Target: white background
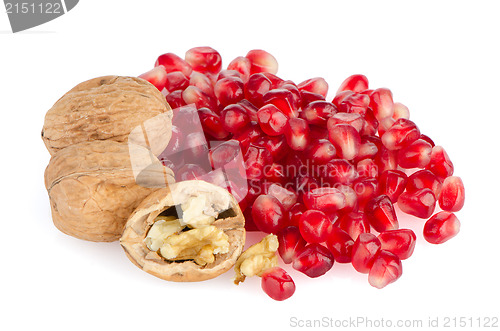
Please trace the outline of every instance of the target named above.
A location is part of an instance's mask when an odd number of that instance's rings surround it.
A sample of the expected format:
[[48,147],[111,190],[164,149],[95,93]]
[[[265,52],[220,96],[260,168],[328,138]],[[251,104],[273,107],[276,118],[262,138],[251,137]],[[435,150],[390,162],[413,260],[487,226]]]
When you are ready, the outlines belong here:
[[[1,185],[1,215],[0,330],[101,330],[110,329],[137,330],[215,329],[250,330],[284,330],[290,328],[290,318],[315,319],[326,317],[342,320],[360,316],[376,320],[422,319],[427,326],[428,318],[463,317],[499,317],[498,244],[500,221],[498,214],[498,144],[500,52],[498,46],[500,26],[498,5],[492,1],[417,1],[341,1],[115,1],[82,0],[71,12],[53,21],[22,33],[11,34],[6,13],[0,12],[0,41]],[[415,230],[419,238],[414,255],[403,263],[404,273],[401,279],[381,291],[369,286],[365,275],[357,274],[350,266],[336,264],[329,273],[318,279],[310,279],[288,268],[297,285],[296,294],[283,303],[270,300],[260,289],[260,279],[251,279],[237,287],[231,283],[232,271],[214,280],[198,283],[168,283],[141,271],[129,262],[118,243],[94,243],[78,240],[61,233],[52,225],[48,199],[43,183],[43,172],[50,157],[39,137],[45,113],[59,97],[79,82],[102,74],[137,75],[150,69],[159,53],[173,52],[182,56],[189,47],[210,45],[222,54],[225,63],[253,48],[263,48],[276,56],[280,65],[278,75],[298,83],[307,78],[323,75],[334,92],[344,78],[354,73],[367,74],[372,87],[390,87],[396,99],[407,105],[419,128],[447,150],[466,186],[466,206],[457,215],[462,222],[462,232],[448,243],[438,246],[427,244],[422,237],[423,220],[403,218],[400,223]]]

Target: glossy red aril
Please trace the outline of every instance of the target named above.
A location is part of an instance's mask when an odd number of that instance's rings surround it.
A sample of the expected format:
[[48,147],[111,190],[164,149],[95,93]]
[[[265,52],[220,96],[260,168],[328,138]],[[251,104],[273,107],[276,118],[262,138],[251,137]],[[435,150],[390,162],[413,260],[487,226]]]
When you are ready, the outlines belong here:
[[147,81],[153,85],[160,91],[162,91],[165,87],[165,86],[167,79],[167,73],[164,67],[162,66],[158,66],[148,71],[138,76],[138,77],[143,79]]
[[242,80],[241,75],[238,71],[234,70],[229,70],[225,69],[227,70],[221,70],[219,73],[217,77],[217,81],[218,81],[225,78],[237,78]]
[[392,93],[389,89],[385,88],[380,88],[373,91],[370,95],[370,107],[373,111],[375,116],[379,121],[388,117],[392,117],[393,113],[393,107],[394,103],[393,100]]
[[323,275],[332,268],[334,262],[334,258],[331,252],[325,247],[320,244],[311,244],[306,246],[293,262],[292,265],[293,268],[303,273],[312,278],[315,278]]
[[250,62],[251,65],[250,70],[250,74],[266,72],[273,74],[276,74],[278,70],[278,63],[276,59],[269,53],[263,50],[256,49],[248,52],[246,57]]
[[423,168],[429,164],[431,157],[432,146],[426,141],[421,139],[418,139],[407,147],[403,148],[398,151],[398,164],[403,168]]
[[360,115],[356,113],[344,113],[340,112],[335,114],[330,118],[329,118],[327,123],[327,127],[329,130],[334,126],[338,124],[348,124],[352,126],[360,133],[364,126],[364,120],[361,115]]
[[213,84],[209,77],[201,73],[197,72],[193,72],[190,77],[189,84],[189,85],[194,86],[198,88],[202,91],[213,98],[214,94],[213,88],[214,90]]
[[258,108],[249,101],[245,99],[244,99],[237,103],[237,104],[243,107],[246,111],[249,116],[250,120],[254,122],[257,122],[257,114]]
[[442,183],[433,173],[428,170],[420,170],[410,175],[407,182],[406,187],[407,192],[415,192],[421,189],[426,188],[431,189],[436,197],[438,197],[441,191]]
[[364,213],[358,211],[354,211],[344,215],[339,218],[338,224],[339,228],[347,232],[352,239],[355,240],[358,238],[361,233],[370,233],[370,225]]
[[308,210],[302,214],[299,223],[299,229],[302,236],[308,243],[320,243],[324,242],[327,238],[333,226],[332,222],[330,220],[325,213],[318,210]]
[[215,169],[223,167],[228,165],[232,162],[236,160],[241,151],[239,143],[237,140],[232,139],[224,142],[221,144],[211,149],[209,153],[209,157],[212,168]]
[[445,179],[443,183],[441,191],[439,197],[439,204],[441,208],[446,211],[455,212],[461,210],[464,204],[465,196],[463,183],[460,177],[456,176],[450,176]]
[[302,102],[301,97],[301,93],[295,84],[291,81],[285,81],[280,85],[279,86],[280,88],[285,89],[291,92],[293,97],[293,104],[298,108],[301,106]]
[[299,202],[296,202],[291,208],[289,212],[289,224],[290,226],[294,226],[298,228],[300,223],[300,218],[302,215],[307,209],[303,203]]
[[340,103],[338,108],[339,112],[350,113],[356,113],[362,116],[365,116],[370,102],[370,97],[367,95],[358,93],[354,93],[349,95]]
[[412,230],[408,229],[401,229],[397,230],[386,231],[379,234],[378,238],[381,244],[381,248],[390,252],[398,256],[402,260],[409,258],[413,253],[415,247],[416,241],[416,235]]
[[380,175],[379,180],[379,189],[381,194],[387,195],[392,202],[395,203],[398,201],[399,197],[404,191],[406,187],[408,179],[407,175],[403,171],[397,170],[386,170]]
[[257,197],[253,204],[252,209],[252,216],[255,224],[259,230],[268,233],[277,233],[286,226],[287,218],[286,212],[281,204],[274,196],[264,194]]
[[415,123],[409,120],[403,118],[399,119],[382,135],[381,140],[385,147],[390,150],[398,150],[408,146],[418,139],[420,136],[420,132],[418,128]]
[[357,171],[360,177],[371,178],[377,178],[379,174],[378,167],[374,160],[370,159],[367,158],[362,160],[357,163]]
[[301,91],[305,91],[313,93],[322,95],[325,98],[328,92],[328,84],[324,78],[319,77],[315,77],[304,81],[297,85],[298,89]]
[[258,73],[250,76],[248,81],[246,82],[245,87],[244,94],[245,92],[245,98],[251,102],[251,103],[257,107],[263,107],[263,97],[266,93],[272,89],[272,84],[270,80],[262,73]]
[[220,116],[223,128],[228,132],[235,134],[240,132],[250,124],[250,119],[245,109],[241,106],[237,104],[231,104],[226,107],[221,111]]
[[370,233],[361,233],[354,243],[352,247],[352,257],[351,261],[354,269],[361,273],[369,273],[375,259],[381,248],[381,244],[377,237]]
[[182,72],[171,72],[173,73],[168,73],[166,76],[165,88],[170,92],[177,90],[183,90],[189,86],[189,78],[185,76]]
[[339,211],[344,214],[358,209],[358,197],[354,189],[351,187],[347,185],[339,184],[335,184],[335,188],[339,189],[344,195],[346,199],[346,205]]
[[374,198],[367,203],[364,209],[365,210],[365,214],[374,230],[378,232],[382,232],[390,230],[395,230],[399,228],[399,224],[395,212],[394,207],[391,201],[388,196],[384,195],[379,196]]
[[369,140],[365,137],[361,137],[361,141],[359,151],[357,156],[355,160],[358,161],[365,159],[374,159],[377,154],[379,150],[377,146],[374,142]]
[[303,110],[309,104],[312,102],[317,101],[325,101],[325,97],[322,96],[322,95],[310,92],[304,91],[300,91],[301,101],[301,106]]
[[367,89],[369,84],[366,76],[358,74],[357,74],[350,76],[342,82],[337,92],[337,94],[343,91],[361,92]]
[[332,104],[333,104],[338,108],[343,101],[348,97],[354,94],[354,92],[348,90],[337,93],[332,100]]
[[270,183],[274,183],[285,184],[287,180],[287,178],[285,172],[286,171],[285,167],[281,164],[275,162],[266,166],[264,169],[265,179]]
[[242,132],[234,134],[234,138],[240,142],[242,149],[242,150],[246,152],[250,144],[256,141],[261,137],[263,133],[258,124],[252,124],[247,127]]
[[214,93],[222,107],[232,104],[236,103],[244,99],[244,85],[243,81],[239,78],[235,77],[229,77],[218,80],[214,87]]
[[186,105],[186,104],[183,99],[182,94],[183,91],[182,90],[178,90],[170,93],[166,96],[166,100],[172,109],[175,109]]
[[334,212],[345,207],[346,205],[346,198],[344,194],[339,190],[335,188],[331,187],[323,187],[314,189],[306,193],[303,197],[304,205],[309,209],[319,210],[328,213]]
[[434,141],[429,137],[427,135],[421,134],[420,138],[418,138],[428,142],[433,148],[435,145]]
[[423,188],[414,192],[405,192],[401,194],[398,200],[398,205],[401,210],[406,213],[420,218],[429,218],[435,210],[436,203],[436,199],[434,194],[431,190],[427,188]]
[[272,183],[267,188],[265,192],[267,194],[273,196],[278,199],[282,205],[284,209],[288,212],[297,201],[298,197],[296,193],[290,189],[288,189],[276,183]]
[[248,81],[248,79],[250,75],[251,63],[249,59],[245,57],[239,56],[230,62],[227,68],[229,70],[234,70],[240,73],[240,76],[243,81],[244,82]]
[[282,111],[272,104],[269,104],[264,106],[257,111],[257,116],[258,122],[263,132],[271,136],[275,136],[282,135],[285,131],[289,118]]
[[284,136],[278,136],[274,137],[270,136],[266,137],[263,136],[258,138],[254,143],[254,144],[259,146],[264,147],[269,150],[275,162],[282,160],[286,156],[290,149],[287,144]]
[[202,132],[193,132],[187,135],[186,134],[185,145],[185,151],[183,152],[185,163],[190,163],[199,164],[204,163],[203,161],[209,162],[207,157],[208,153],[208,147],[206,139]]
[[358,203],[360,207],[365,206],[368,201],[379,195],[379,186],[377,178],[360,178],[353,183],[353,188],[357,195],[358,199]]
[[347,232],[337,227],[333,227],[330,232],[327,238],[326,243],[328,248],[332,253],[336,262],[343,263],[347,263],[351,262],[352,254],[352,246],[354,245],[354,241]]
[[393,119],[396,120],[400,118],[404,118],[409,119],[410,117],[410,113],[408,107],[398,102],[395,102],[393,106],[393,112],[394,112],[392,116]]
[[352,160],[358,155],[360,147],[361,141],[360,135],[356,129],[352,126],[348,124],[336,124],[329,128],[329,139],[335,147],[339,156],[347,160]]
[[310,124],[322,126],[326,125],[329,118],[336,114],[337,110],[335,106],[332,103],[321,100],[311,102],[304,108],[300,114],[300,117],[306,120]]
[[299,115],[298,110],[298,105],[296,104],[294,96],[292,92],[288,90],[283,88],[273,89],[269,91],[263,95],[262,100],[264,104],[273,104],[289,117],[296,117]]
[[208,108],[199,108],[198,113],[202,127],[205,133],[208,133],[212,137],[216,139],[222,139],[226,138],[229,134],[224,128],[221,121],[220,117],[214,112]]
[[265,293],[274,300],[281,301],[285,300],[289,298],[294,294],[295,290],[295,284],[291,277],[286,271],[279,267],[273,267],[264,271],[261,276],[261,286]]
[[175,173],[176,179],[177,181],[196,180],[200,179],[200,177],[201,177],[207,173],[200,165],[194,164],[187,164],[183,166]]
[[285,129],[285,136],[289,147],[296,151],[304,151],[308,145],[310,136],[309,127],[306,121],[302,119],[298,118],[291,118],[288,120],[288,124]]
[[443,211],[438,213],[433,216],[425,223],[423,233],[425,240],[433,244],[440,244],[445,242],[454,237],[459,233],[460,229],[460,222],[456,216],[452,212]]
[[306,150],[305,154],[308,159],[314,164],[325,164],[335,158],[336,154],[336,150],[332,143],[325,139],[320,139],[315,142],[310,148]]
[[362,135],[367,136],[372,136],[376,134],[378,130],[379,122],[375,117],[372,110],[369,107],[366,112],[364,117],[365,121],[364,126],[361,132]]
[[208,47],[196,47],[187,51],[185,55],[185,59],[188,64],[190,64],[193,70],[199,72],[204,73],[215,74],[221,71],[222,65],[222,60],[221,56],[217,51],[212,48]]
[[215,111],[217,108],[216,100],[212,97],[198,88],[194,86],[188,86],[182,93],[183,100],[187,105],[191,104],[195,104],[196,108],[201,108],[205,107]]
[[251,180],[258,180],[263,178],[265,173],[265,166],[272,164],[272,156],[269,150],[263,147],[257,146],[251,143],[244,156],[247,178]]
[[394,254],[388,251],[382,249],[377,255],[369,272],[368,280],[371,286],[375,287],[380,289],[394,282],[401,277],[403,271],[402,266],[401,260]]
[[190,65],[183,59],[176,55],[172,53],[167,53],[159,56],[155,63],[155,67],[160,65],[164,67],[168,73],[179,71],[183,73],[183,74],[188,77],[192,74],[192,69]]
[[382,137],[387,130],[397,121],[392,118],[393,117],[386,117],[388,118],[381,119],[379,120],[378,133],[379,137]]
[[287,264],[292,263],[301,251],[306,247],[307,243],[303,238],[300,233],[299,228],[295,226],[288,226],[277,233],[278,241],[279,242],[278,251],[284,263]]
[[329,181],[332,184],[351,184],[354,180],[358,178],[359,174],[357,173],[356,169],[353,164],[348,161],[344,159],[334,159],[327,163],[324,171],[322,174],[322,178]]
[[431,158],[429,164],[425,167],[433,173],[438,177],[442,179],[453,175],[454,170],[454,166],[444,148],[440,146],[434,146],[431,153]]

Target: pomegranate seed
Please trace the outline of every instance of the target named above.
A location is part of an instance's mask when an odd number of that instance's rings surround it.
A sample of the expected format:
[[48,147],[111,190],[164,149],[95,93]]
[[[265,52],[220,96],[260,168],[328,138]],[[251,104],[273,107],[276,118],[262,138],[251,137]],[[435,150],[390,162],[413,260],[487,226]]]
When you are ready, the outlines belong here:
[[440,193],[442,185],[441,181],[431,172],[428,170],[420,170],[409,176],[408,181],[406,187],[407,192],[413,193],[421,189],[426,188],[431,189],[436,197],[438,197]]
[[198,88],[205,93],[210,96],[215,96],[214,94],[212,80],[211,82],[210,78],[203,74],[198,72],[193,72],[190,77],[189,85],[194,86]]
[[398,200],[398,205],[401,210],[406,213],[420,218],[429,218],[434,211],[436,204],[436,199],[434,194],[431,190],[427,188],[423,188],[414,192],[405,192],[401,194]]
[[285,81],[274,74],[267,72],[262,72],[263,75],[268,78],[271,82],[271,89],[276,89],[280,88],[283,84],[293,84],[293,82],[289,81]]
[[192,132],[186,136],[185,143],[186,150],[183,152],[185,161],[188,163],[192,163],[199,164],[204,160],[208,161],[207,154],[208,156],[208,146],[204,134],[201,132]]
[[337,92],[337,94],[344,91],[360,92],[365,90],[368,89],[368,85],[369,85],[367,77],[363,75],[356,74],[351,76],[350,76],[342,82]]
[[361,273],[369,273],[377,255],[381,249],[381,244],[378,238],[374,235],[370,233],[361,233],[354,243],[352,247],[352,257],[351,261],[354,269]]
[[364,119],[365,119],[364,126],[362,130],[361,134],[367,136],[372,136],[376,134],[378,130],[379,123],[375,116],[370,108],[368,108],[365,114]]
[[259,109],[257,113],[257,118],[262,131],[268,135],[272,136],[276,136],[281,135],[285,132],[286,126],[288,122],[289,117],[279,109],[273,104],[268,104]]
[[269,91],[263,96],[262,100],[264,104],[273,104],[289,117],[298,117],[298,109],[297,111],[298,106],[295,102],[295,99],[293,93],[286,89],[281,88],[279,89],[273,89]]
[[392,118],[395,120],[402,118],[409,119],[410,117],[409,108],[404,105],[398,102],[395,102],[393,108],[393,112]]
[[348,124],[336,124],[329,128],[329,139],[335,147],[340,157],[348,160],[352,160],[358,155],[360,147],[361,141],[360,135],[356,129],[352,126]]
[[352,239],[356,240],[361,233],[370,233],[370,226],[368,220],[365,215],[365,214],[361,212],[356,211],[343,215],[339,220],[338,226],[348,234]]
[[289,148],[286,142],[286,137],[280,136],[278,137],[260,137],[255,141],[255,145],[259,146],[264,147],[269,150],[272,156],[274,161],[279,161],[285,157],[289,151]]
[[295,290],[295,283],[286,271],[279,267],[272,267],[274,268],[267,269],[262,273],[261,286],[265,293],[271,298],[278,301],[282,301],[288,299],[294,294]]
[[355,160],[356,161],[360,161],[364,159],[372,159],[376,156],[378,152],[378,148],[376,144],[372,141],[369,140],[365,137],[361,137],[360,149],[359,150],[358,155]]
[[237,78],[243,80],[241,77],[241,75],[238,71],[234,70],[224,70],[220,71],[217,77],[217,81],[218,81],[225,78]]
[[196,47],[187,51],[185,55],[185,59],[188,64],[190,64],[193,70],[199,72],[204,73],[215,74],[221,71],[222,63],[222,59],[219,53],[215,50],[209,47]]
[[317,210],[308,210],[303,213],[299,221],[299,229],[302,236],[308,243],[320,243],[325,241],[331,230],[333,225],[327,215],[321,211]]
[[433,146],[431,154],[431,159],[429,163],[425,168],[429,170],[433,173],[438,177],[442,179],[453,175],[454,170],[454,166],[444,148],[440,146]]
[[258,108],[254,106],[251,102],[245,99],[244,99],[239,102],[238,101],[238,105],[242,106],[246,111],[249,116],[250,120],[254,122],[257,122],[257,114]]
[[172,92],[167,95],[166,98],[167,103],[169,104],[172,109],[175,109],[186,105],[183,98],[182,97],[182,92],[184,91],[178,90],[173,92]]
[[355,93],[347,96],[339,105],[339,112],[352,113],[356,113],[362,116],[365,116],[370,102],[370,96],[363,94]]
[[300,176],[296,178],[296,190],[298,194],[302,197],[303,195],[312,190],[320,187],[319,183],[313,177],[309,176],[305,175],[307,176]]
[[443,243],[456,236],[460,229],[460,222],[456,216],[452,212],[443,211],[439,212],[433,216],[425,223],[423,233],[425,240],[433,244],[439,244]]
[[349,186],[340,184],[335,184],[335,188],[339,189],[345,196],[346,200],[346,205],[341,210],[342,213],[346,213],[354,210],[358,208],[358,197],[354,189]]
[[439,204],[441,208],[446,211],[455,212],[461,210],[464,204],[465,197],[464,192],[464,186],[462,181],[460,177],[456,176],[450,176],[445,179],[443,183],[441,191],[439,197]]
[[371,178],[377,178],[378,176],[378,167],[374,160],[370,159],[364,159],[360,161],[359,161],[357,165],[357,171],[360,177]]
[[249,207],[245,209],[243,213],[245,220],[245,230],[248,231],[259,231],[253,220],[252,212],[252,208],[250,205]]
[[333,104],[338,108],[343,101],[344,100],[351,95],[355,93],[354,92],[347,90],[345,91],[344,91],[337,93],[335,97],[333,98],[332,103]]
[[335,106],[331,103],[327,102],[323,100],[319,100],[311,102],[304,108],[300,114],[300,117],[306,120],[310,124],[322,126],[326,125],[329,118],[336,114],[337,110]]
[[247,127],[250,123],[250,119],[245,109],[241,106],[237,104],[229,105],[222,110],[220,115],[222,126],[226,131],[234,134],[240,132]]
[[262,132],[259,126],[257,125],[250,125],[250,126],[245,129],[245,130],[238,134],[235,134],[234,138],[238,140],[240,143],[243,151],[246,151],[251,143],[255,142],[256,140],[262,136]]
[[403,168],[423,168],[429,164],[431,156],[432,147],[429,143],[422,139],[418,139],[407,147],[403,148],[398,151],[398,164]]
[[325,101],[325,99],[322,95],[305,91],[300,91],[301,100],[302,100],[301,104],[301,108],[303,109],[307,107],[308,104],[315,101]]
[[321,139],[325,139],[328,140],[328,130],[327,128],[323,126],[324,127],[314,125],[310,125],[310,135],[311,141],[316,141]]
[[192,68],[188,63],[178,56],[172,53],[167,53],[159,56],[155,63],[155,67],[160,66],[160,65],[164,67],[168,73],[179,71],[183,73],[185,76],[189,77],[192,72]]
[[244,94],[245,92],[245,98],[257,107],[262,107],[264,103],[263,102],[263,97],[267,92],[271,90],[272,86],[271,82],[265,75],[261,73],[250,75],[249,79],[245,85]]
[[284,210],[288,212],[297,201],[298,197],[296,193],[276,183],[272,183],[267,189],[264,193],[273,196],[282,204]]
[[379,121],[383,119],[388,117],[392,117],[393,113],[393,108],[394,104],[392,96],[392,92],[386,88],[380,88],[373,91],[370,95],[370,107],[373,111],[375,116]]
[[168,73],[166,76],[165,88],[170,92],[177,90],[183,90],[189,86],[189,79],[181,72],[171,72],[173,73]]
[[375,158],[375,161],[379,169],[379,173],[383,172],[387,170],[393,170],[397,169],[397,151],[393,151],[389,150],[382,145],[383,146],[379,146],[379,151]]
[[278,64],[275,58],[269,53],[263,50],[256,49],[248,52],[245,58],[249,59],[251,65],[250,72],[251,74],[258,73],[267,72],[272,74],[276,74],[278,70]]
[[340,113],[340,112],[335,114],[330,118],[329,118],[327,123],[327,127],[329,130],[334,126],[338,124],[348,124],[352,126],[360,133],[364,126],[364,120],[361,115],[360,115],[356,113]]
[[386,170],[380,175],[379,182],[380,193],[388,196],[392,203],[396,203],[398,201],[399,197],[404,191],[406,187],[408,179],[407,175],[403,172],[398,170]]
[[204,108],[202,107],[208,108],[212,110],[216,110],[217,108],[216,101],[209,95],[204,92],[198,88],[194,86],[188,86],[182,93],[183,100],[187,104],[194,104],[198,108]]
[[416,235],[412,230],[408,229],[400,229],[396,230],[386,231],[379,234],[378,238],[381,244],[381,248],[390,252],[398,256],[399,259],[403,260],[409,258],[413,253],[415,247],[416,241]]
[[237,140],[232,139],[224,142],[216,147],[211,149],[209,153],[209,157],[212,168],[215,169],[221,168],[228,165],[232,162],[236,160],[241,151],[239,143]]
[[381,138],[382,142],[387,149],[392,150],[398,150],[405,147],[410,145],[420,137],[420,132],[418,128],[415,123],[409,120],[405,119],[398,119],[383,135]]
[[294,150],[299,151],[304,151],[309,143],[309,127],[306,121],[302,119],[298,118],[291,118],[288,120],[288,124],[285,129],[285,136],[289,147]]
[[391,230],[395,230],[399,228],[399,224],[395,213],[393,205],[391,201],[388,196],[384,195],[379,196],[374,198],[367,203],[364,210],[369,222],[373,229],[380,233],[386,231]]
[[349,184],[353,182],[359,176],[354,166],[349,161],[342,159],[334,159],[327,163],[325,170],[322,174],[322,178],[329,180],[333,185],[338,183],[343,184]]
[[211,110],[207,108],[199,108],[198,112],[200,119],[201,124],[205,133],[207,133],[211,136],[216,139],[222,139],[226,138],[229,134],[224,128],[219,116]]
[[187,164],[182,167],[175,173],[176,179],[177,181],[196,180],[200,179],[200,177],[201,177],[207,173],[200,165],[194,164]]
[[257,197],[253,204],[252,209],[252,216],[255,224],[259,230],[268,233],[278,233],[281,229],[285,227],[287,221],[286,218],[286,213],[283,207],[279,201],[274,197],[270,195],[264,195],[264,194]]
[[285,89],[291,92],[293,97],[293,103],[297,109],[302,104],[301,93],[298,88],[293,82],[289,81],[285,81],[280,87],[280,88]]
[[357,195],[358,199],[358,203],[361,207],[365,206],[368,201],[379,195],[379,186],[378,182],[376,178],[360,178],[354,182],[353,187]]
[[245,57],[239,56],[230,62],[227,68],[229,70],[233,70],[239,72],[243,81],[244,82],[248,81],[248,79],[250,75],[251,63],[249,59]]
[[300,223],[300,218],[305,211],[307,210],[305,206],[301,203],[297,201],[291,208],[289,212],[289,224],[298,228]]
[[332,143],[325,139],[320,139],[312,145],[312,147],[307,150],[305,154],[308,159],[314,164],[325,164],[332,160],[336,155],[336,150]]
[[335,212],[340,209],[344,208],[346,205],[346,198],[344,194],[339,190],[335,188],[329,187],[323,187],[314,189],[308,192],[304,195],[303,199],[305,206],[309,209],[319,210],[328,213]]
[[315,278],[323,275],[332,268],[334,262],[334,258],[331,252],[325,247],[319,244],[310,244],[303,249],[292,263],[292,267],[297,270],[303,273],[312,278]]
[[287,180],[287,178],[285,174],[285,167],[282,165],[278,163],[272,163],[271,165],[267,165],[264,170],[264,176],[267,181],[277,183],[284,184]]
[[138,76],[138,77],[143,79],[147,81],[153,85],[160,91],[162,91],[165,87],[165,86],[167,79],[167,73],[164,67],[162,66],[157,66],[151,70]]
[[313,78],[306,80],[299,84],[297,86],[300,91],[305,91],[321,95],[326,98],[326,97],[328,90],[328,84],[325,79],[320,77],[315,77],[317,78]]
[[387,130],[397,121],[392,118],[393,117],[389,117],[379,120],[378,133],[379,137],[382,137]]
[[264,168],[273,162],[271,154],[268,150],[262,147],[257,146],[251,143],[245,154],[245,166],[248,179],[255,180],[262,179],[264,176]]
[[327,238],[326,243],[328,248],[332,253],[336,262],[343,263],[350,263],[352,256],[352,246],[354,245],[354,241],[347,232],[337,227],[333,227],[330,232]]
[[244,86],[243,81],[239,78],[231,77],[221,79],[215,84],[214,91],[215,95],[223,107],[231,104],[236,103],[244,99]]
[[420,137],[420,139],[421,139],[428,142],[433,148],[435,145],[434,141],[429,137],[426,135],[422,134]]
[[306,247],[307,243],[302,237],[298,228],[294,226],[289,226],[281,230],[277,235],[279,244],[278,251],[282,259],[285,264],[289,264],[293,262],[301,251]]
[[370,285],[379,289],[380,289],[394,282],[401,277],[403,271],[401,261],[396,255],[388,251],[382,249],[377,255],[369,272],[368,278]]

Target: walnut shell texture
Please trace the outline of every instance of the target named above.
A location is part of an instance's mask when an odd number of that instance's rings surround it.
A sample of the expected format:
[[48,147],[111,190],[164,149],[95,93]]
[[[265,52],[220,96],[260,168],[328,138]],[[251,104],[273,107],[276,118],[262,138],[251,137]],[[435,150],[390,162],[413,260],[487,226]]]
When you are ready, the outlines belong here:
[[[147,149],[143,147],[109,140],[101,141],[85,142],[70,146],[59,151],[51,159],[45,171],[45,185],[49,195],[53,221],[56,227],[63,232],[74,237],[91,241],[113,241],[120,238],[125,224],[129,216],[144,198],[158,188],[167,186],[174,181],[172,171],[162,165],[154,155]],[[148,166],[137,167],[134,163],[133,158],[143,159],[148,156]]]
[[[140,78],[117,76],[105,76],[92,79],[79,84],[69,91],[55,103],[51,109],[47,112],[42,132],[42,138],[51,155],[68,146],[82,142],[96,140],[111,140],[119,142],[130,142],[150,148],[155,155],[159,155],[166,147],[171,137],[171,129],[172,111],[165,98],[152,84]],[[134,128],[143,128],[134,134],[130,135]]]
[[[154,192],[144,200],[140,204],[129,218],[122,236],[120,242],[128,257],[136,266],[149,273],[164,280],[182,282],[190,282],[207,280],[215,277],[232,268],[243,249],[245,242],[244,218],[237,202],[228,191],[212,184],[199,180],[177,182],[169,187],[160,189]],[[230,248],[227,254],[216,254],[214,262],[203,266],[198,265],[192,261],[168,261],[159,256],[156,252],[150,251],[144,242],[146,236],[156,217],[170,207],[183,202],[192,196],[196,196],[202,192],[215,193],[230,196],[230,208],[233,212],[227,217],[218,219],[212,224],[224,231],[229,237]],[[178,197],[183,197],[181,202]]]

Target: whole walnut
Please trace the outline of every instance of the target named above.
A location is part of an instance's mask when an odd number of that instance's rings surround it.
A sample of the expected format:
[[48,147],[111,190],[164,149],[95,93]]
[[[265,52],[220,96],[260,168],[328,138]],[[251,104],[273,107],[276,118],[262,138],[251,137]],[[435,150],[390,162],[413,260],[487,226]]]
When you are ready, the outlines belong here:
[[172,111],[165,98],[152,84],[140,78],[116,76],[105,76],[96,78],[80,83],[60,98],[46,114],[42,134],[42,138],[49,152],[53,155],[60,150],[77,143],[98,140],[110,140],[118,142],[130,142],[150,148],[155,155],[159,155],[166,147],[171,137],[171,129]]
[[128,217],[144,198],[159,188],[168,186],[173,180],[173,174],[171,170],[163,166],[150,150],[144,147],[128,143],[122,143],[111,140],[85,142],[71,145],[55,153],[45,171],[45,185],[49,195],[53,221],[56,227],[63,232],[77,238],[93,241],[113,241],[120,238],[125,224]]

